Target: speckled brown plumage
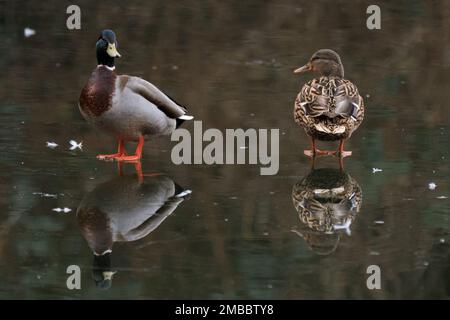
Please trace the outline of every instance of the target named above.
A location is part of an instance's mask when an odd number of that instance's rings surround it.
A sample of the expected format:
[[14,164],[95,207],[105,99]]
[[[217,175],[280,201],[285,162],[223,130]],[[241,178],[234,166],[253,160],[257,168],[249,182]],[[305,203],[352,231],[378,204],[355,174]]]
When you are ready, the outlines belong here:
[[310,174],[294,185],[292,192],[292,198],[294,206],[299,215],[300,221],[310,229],[321,232],[332,232],[335,224],[343,222],[347,218],[353,220],[361,207],[362,199],[362,192],[358,183],[348,174],[336,169],[326,169],[321,169],[313,170]]
[[101,68],[96,68],[92,73],[81,93],[79,101],[81,110],[89,116],[98,117],[111,108],[112,104],[112,97],[114,93],[116,77],[116,73],[103,67]]
[[297,123],[304,128],[307,134],[316,139],[327,141],[346,139],[357,129],[363,120],[364,116],[364,105],[363,100],[354,84],[347,80],[337,77],[322,76],[306,83],[302,88],[295,101],[294,114],[294,118]]
[[303,238],[314,252],[321,255],[326,255],[334,252],[338,245],[341,235],[340,230],[344,229],[349,234],[351,225],[360,210],[362,203],[362,190],[356,181],[349,174],[337,169],[332,169],[324,168],[311,171],[308,175],[295,184],[292,191],[292,198],[294,207],[298,214],[301,225],[299,230],[292,230]]

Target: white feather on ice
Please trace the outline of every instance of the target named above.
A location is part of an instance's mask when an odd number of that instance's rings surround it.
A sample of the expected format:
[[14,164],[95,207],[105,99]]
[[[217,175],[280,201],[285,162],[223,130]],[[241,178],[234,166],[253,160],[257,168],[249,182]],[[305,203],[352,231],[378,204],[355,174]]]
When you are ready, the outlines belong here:
[[47,141],[46,144],[47,147],[53,149],[59,146],[58,145],[58,144],[54,142],[51,142]]
[[72,209],[66,207],[62,208],[58,208],[60,207],[56,208],[53,208],[52,210],[59,213],[68,213],[72,211]]
[[32,36],[36,34],[36,31],[33,29],[26,27],[24,30],[24,36],[27,37],[27,38]]
[[56,199],[58,197],[57,194],[52,194],[40,192],[33,192],[33,195],[40,195],[41,197],[50,198],[54,198]]
[[70,150],[74,150],[77,149],[82,150],[83,144],[83,142],[81,142],[79,143],[74,140],[70,140],[69,142],[71,146],[70,149]]

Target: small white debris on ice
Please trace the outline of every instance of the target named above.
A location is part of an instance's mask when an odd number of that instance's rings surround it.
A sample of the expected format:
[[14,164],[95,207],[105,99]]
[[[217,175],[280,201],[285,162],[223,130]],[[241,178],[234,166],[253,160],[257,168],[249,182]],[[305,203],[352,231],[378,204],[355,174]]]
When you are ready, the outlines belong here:
[[47,141],[46,144],[47,147],[53,149],[57,147],[58,145],[57,143],[53,142],[51,142]]
[[24,36],[27,38],[32,36],[36,34],[36,31],[33,29],[26,27],[24,30]]
[[446,196],[439,196],[435,198],[439,199],[448,199],[448,197]]
[[443,238],[441,238],[440,241],[440,243],[445,243],[445,239]]
[[430,182],[428,185],[429,190],[435,190],[437,186],[434,182]]
[[55,198],[56,200],[57,196],[56,194],[52,194],[39,192],[33,192],[33,195],[40,195],[42,197],[51,198]]
[[372,173],[382,172],[383,170],[379,168],[372,168]]
[[82,142],[79,143],[74,140],[70,140],[69,142],[71,146],[70,149],[71,150],[79,149],[82,150],[83,144]]
[[376,224],[384,224],[384,221],[380,220],[377,220],[373,222]]
[[368,254],[376,256],[380,255],[380,253],[376,251],[372,251]]
[[53,208],[52,210],[59,213],[63,212],[64,213],[68,213],[72,211],[72,209],[65,207],[63,208],[59,208],[60,207],[56,208]]

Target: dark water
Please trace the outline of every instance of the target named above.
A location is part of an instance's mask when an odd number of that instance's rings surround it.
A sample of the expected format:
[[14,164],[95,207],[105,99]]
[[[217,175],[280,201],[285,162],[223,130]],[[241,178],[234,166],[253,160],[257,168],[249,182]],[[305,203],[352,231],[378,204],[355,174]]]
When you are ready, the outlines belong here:
[[[318,1],[228,1],[224,3],[203,1],[160,1],[95,2],[81,1],[82,30],[70,31],[65,28],[67,2],[54,2],[0,1],[0,298],[120,298],[133,299],[206,298],[276,298],[293,299],[316,298],[450,298],[450,194],[449,175],[450,25],[448,1],[400,1],[382,4],[382,30],[366,30],[366,9],[370,2]],[[96,63],[93,50],[98,31],[106,27],[116,30],[123,58],[118,62],[118,72],[140,76],[164,89],[186,105],[205,128],[280,128],[280,170],[276,176],[260,176],[258,165],[173,165],[169,154],[174,144],[164,137],[146,144],[142,166],[146,176],[143,183],[138,182],[133,165],[125,165],[121,178],[116,164],[96,161],[95,154],[112,152],[116,142],[88,126],[77,110],[78,94]],[[354,155],[345,161],[345,172],[339,172],[335,159],[321,159],[315,166],[324,170],[311,172],[309,160],[302,155],[308,140],[292,118],[293,102],[301,84],[310,78],[293,76],[292,70],[307,61],[312,52],[325,46],[341,53],[348,79],[356,83],[367,104],[365,121],[347,145]],[[297,211],[299,203],[327,202],[313,190],[339,188],[341,197],[332,201],[338,217],[325,216],[326,209],[316,208],[324,218],[318,223],[308,224]],[[111,244],[109,220],[121,232],[108,258],[95,258],[89,245],[98,240],[101,251]],[[77,264],[82,271],[81,290],[66,289],[66,267]],[[381,291],[366,288],[367,266],[378,265],[381,269]],[[173,198],[175,184],[193,192],[186,200]],[[109,291],[98,288],[109,284],[99,281],[104,272],[115,272]],[[68,151],[70,139],[83,141],[83,150]],[[22,32],[27,26],[36,30],[36,35],[25,39]],[[350,231],[330,229],[330,225],[351,224]],[[46,140],[60,144],[56,149],[46,148]],[[53,208],[71,208],[69,213],[55,212]],[[83,212],[93,212],[93,219],[83,219]],[[430,191],[430,182],[438,186]]]

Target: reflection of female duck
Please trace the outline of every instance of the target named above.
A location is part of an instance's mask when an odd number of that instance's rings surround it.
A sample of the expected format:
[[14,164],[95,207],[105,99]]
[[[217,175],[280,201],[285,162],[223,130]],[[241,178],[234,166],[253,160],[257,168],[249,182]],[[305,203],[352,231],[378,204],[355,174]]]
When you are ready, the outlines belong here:
[[110,287],[113,273],[110,269],[110,255],[114,242],[125,242],[134,241],[145,237],[159,226],[177,207],[191,191],[182,189],[170,178],[160,175],[148,177],[142,182],[136,180],[135,176],[118,177],[99,185],[91,192],[86,195],[79,205],[77,212],[78,223],[83,235],[94,254],[94,277],[99,287]]
[[299,215],[299,219],[305,227],[303,232],[294,231],[304,238],[313,250],[319,254],[328,254],[334,251],[337,247],[340,237],[338,230],[345,230],[349,235],[350,231],[350,226],[360,209],[362,201],[362,192],[360,187],[356,181],[348,174],[338,169],[319,169],[311,171],[305,178],[294,185],[292,193],[293,204]]

